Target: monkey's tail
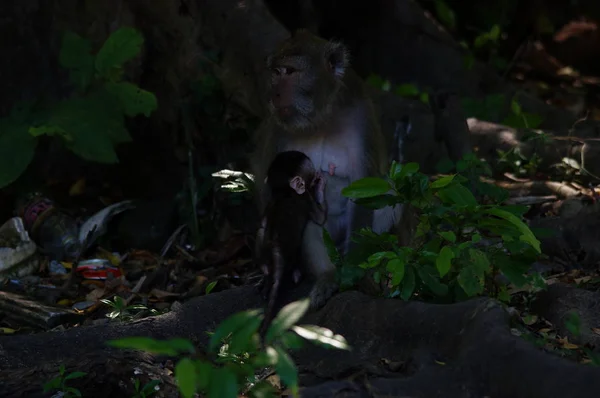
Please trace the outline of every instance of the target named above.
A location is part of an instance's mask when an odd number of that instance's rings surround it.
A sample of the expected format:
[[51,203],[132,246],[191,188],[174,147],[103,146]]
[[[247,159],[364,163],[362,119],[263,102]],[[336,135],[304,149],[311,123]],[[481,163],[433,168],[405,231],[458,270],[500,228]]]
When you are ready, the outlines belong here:
[[264,316],[259,332],[261,342],[264,347],[264,340],[267,331],[274,317],[278,302],[280,286],[281,286],[284,274],[284,269],[285,265],[280,246],[275,238],[272,245],[272,250],[273,274],[271,279],[272,283],[270,289]]

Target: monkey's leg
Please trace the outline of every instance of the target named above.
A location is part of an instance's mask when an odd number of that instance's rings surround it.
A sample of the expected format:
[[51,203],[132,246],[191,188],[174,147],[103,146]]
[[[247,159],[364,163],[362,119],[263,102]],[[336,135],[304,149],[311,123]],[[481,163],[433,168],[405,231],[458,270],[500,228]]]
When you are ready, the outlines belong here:
[[279,245],[274,242],[272,250],[273,274],[270,281],[269,293],[263,320],[259,332],[262,341],[263,341],[269,326],[275,316],[275,312],[277,308],[280,288],[283,280],[285,263]]
[[312,309],[317,309],[323,306],[327,301],[338,289],[338,284],[336,278],[336,270],[335,266],[330,259],[323,238],[323,228],[309,220],[303,234],[302,252],[303,260],[308,272],[316,279],[315,284],[312,289],[309,296]]

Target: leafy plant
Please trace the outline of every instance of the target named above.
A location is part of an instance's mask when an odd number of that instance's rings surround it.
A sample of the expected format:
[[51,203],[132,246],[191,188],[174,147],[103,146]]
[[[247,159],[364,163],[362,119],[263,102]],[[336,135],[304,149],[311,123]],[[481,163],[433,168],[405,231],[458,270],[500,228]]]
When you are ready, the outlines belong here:
[[[150,309],[146,306],[140,304],[128,305],[127,304],[124,299],[119,296],[114,296],[113,301],[106,299],[99,300],[103,303],[114,309],[105,316],[111,319],[119,319],[124,321],[129,320],[137,319],[141,318],[141,314],[144,312],[149,311],[150,315],[157,315],[158,313],[156,310]],[[134,316],[131,312],[132,310],[136,310],[136,314]]]
[[[431,183],[427,176],[418,172],[419,167],[417,163],[400,164],[393,162],[386,178],[365,178],[354,182],[342,190],[342,194],[354,200],[357,204],[375,209],[404,203],[409,204],[419,212],[415,244],[410,247],[399,247],[396,236],[389,234],[377,234],[369,229],[359,230],[356,239],[358,250],[350,255],[343,267],[357,267],[365,271],[370,270],[375,281],[384,285],[389,296],[407,300],[416,295],[422,298],[434,298],[446,300],[459,300],[485,293],[508,301],[505,287],[497,285],[495,277],[501,273],[517,286],[521,286],[531,280],[526,274],[531,264],[540,252],[540,243],[521,218],[527,207],[521,206],[481,205],[465,184],[470,179],[458,174],[444,176]],[[348,284],[356,281],[341,280]]]
[[[419,89],[416,85],[408,83],[404,83],[406,84],[401,84],[394,87],[393,92],[397,95],[407,98],[419,99],[422,103],[429,104],[429,96],[427,92]],[[392,85],[389,80],[385,80],[380,76],[375,74],[371,74],[367,79],[367,84],[387,92],[392,89]]]
[[74,397],[81,397],[82,395],[79,389],[73,387],[67,386],[67,381],[83,377],[88,374],[84,372],[73,372],[66,375],[65,365],[60,365],[59,370],[59,375],[51,380],[44,384],[43,389],[44,393],[55,391],[61,392],[63,397],[69,398]]
[[75,88],[75,92],[68,98],[36,107],[31,104],[21,104],[14,107],[9,116],[0,120],[0,188],[12,183],[23,173],[33,158],[38,138],[43,135],[55,136],[61,139],[68,148],[83,159],[109,164],[119,162],[114,148],[117,144],[132,141],[124,123],[125,116],[131,117],[142,114],[148,117],[157,107],[157,101],[155,96],[132,83],[124,80],[124,64],[139,54],[143,41],[142,35],[133,28],[123,27],[111,34],[96,54],[91,51],[92,46],[89,41],[72,32],[66,32],[63,37],[59,58],[60,65],[69,70],[70,81]]
[[146,398],[151,396],[157,392],[156,388],[160,384],[160,380],[152,380],[147,383],[142,387],[139,379],[135,379],[134,386],[136,393],[132,398]]
[[[499,120],[500,116],[507,105],[506,96],[502,94],[490,94],[483,98],[483,100],[471,98],[463,98],[461,101],[462,108],[464,109],[466,117],[472,117],[484,120],[492,121]],[[529,113],[522,111],[521,106],[514,97],[510,102],[510,112],[508,116],[501,120],[501,124],[515,128],[535,129],[540,125],[543,120],[539,115]]]
[[266,367],[274,367],[276,373],[291,391],[293,396],[297,397],[299,392],[297,369],[287,350],[302,348],[303,339],[328,347],[348,350],[348,346],[343,336],[335,335],[327,329],[311,325],[299,326],[295,325],[308,309],[310,300],[306,299],[289,304],[282,309],[269,327],[264,340],[264,347],[261,346],[257,332],[263,318],[260,310],[250,310],[235,314],[223,321],[211,335],[207,354],[198,353],[190,341],[183,339],[174,339],[163,341],[145,337],[133,337],[111,341],[107,344],[115,347],[142,350],[161,355],[176,356],[187,355],[176,363],[175,374],[181,394],[185,397],[192,397],[196,392],[200,392],[211,398],[235,398],[242,392],[251,397],[275,397],[273,387],[264,380],[258,380],[255,376],[256,371]]

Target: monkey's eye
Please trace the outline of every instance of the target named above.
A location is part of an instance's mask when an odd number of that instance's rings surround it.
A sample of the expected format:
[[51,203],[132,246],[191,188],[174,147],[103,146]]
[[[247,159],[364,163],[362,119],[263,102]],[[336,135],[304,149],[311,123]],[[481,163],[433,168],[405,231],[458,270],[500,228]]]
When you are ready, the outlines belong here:
[[278,68],[273,68],[273,72],[277,75],[290,75],[295,72],[296,72],[296,69],[289,67],[276,67]]

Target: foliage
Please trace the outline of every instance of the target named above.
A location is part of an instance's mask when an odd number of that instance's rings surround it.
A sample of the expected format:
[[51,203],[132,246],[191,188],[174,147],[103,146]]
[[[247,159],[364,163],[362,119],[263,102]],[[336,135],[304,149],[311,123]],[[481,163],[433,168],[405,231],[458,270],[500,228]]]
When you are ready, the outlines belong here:
[[310,300],[306,299],[286,305],[278,314],[267,331],[262,349],[257,332],[263,318],[260,310],[250,310],[235,314],[223,321],[211,335],[207,355],[199,355],[190,341],[183,339],[160,340],[144,337],[133,337],[110,341],[110,345],[121,348],[137,349],[161,355],[174,356],[187,355],[176,363],[175,374],[181,394],[185,397],[192,397],[197,392],[201,392],[210,398],[235,398],[245,390],[245,395],[251,397],[275,397],[274,388],[264,380],[258,380],[255,376],[256,371],[266,367],[274,367],[276,373],[297,398],[299,390],[297,368],[286,350],[302,348],[302,338],[324,346],[342,349],[348,349],[345,339],[326,329],[311,325],[299,326],[295,325],[308,309]]
[[80,378],[88,374],[87,373],[81,372],[74,372],[67,374],[64,365],[60,365],[59,370],[59,375],[51,380],[44,384],[43,389],[44,393],[55,391],[61,392],[63,397],[68,398],[77,397],[81,397],[82,395],[79,389],[67,386],[67,381],[75,379]]
[[[127,321],[136,319],[140,319],[145,313],[149,315],[158,315],[157,311],[153,309],[149,309],[147,306],[139,304],[127,305],[124,299],[119,296],[114,296],[113,301],[106,299],[101,299],[100,301],[105,304],[112,308],[112,309],[106,316],[112,320],[118,319],[123,321]],[[135,315],[131,314],[132,309],[137,311]]]
[[92,43],[72,32],[66,32],[63,37],[59,58],[60,64],[68,70],[70,81],[76,90],[70,97],[41,106],[30,104],[22,104],[15,106],[9,116],[0,120],[0,189],[16,180],[25,170],[33,158],[38,138],[43,135],[59,137],[68,148],[83,159],[110,164],[119,162],[114,148],[117,144],[132,141],[124,123],[125,116],[131,117],[142,114],[147,117],[157,108],[157,101],[154,95],[123,79],[125,63],[139,54],[143,41],[142,35],[133,28],[123,27],[112,33],[95,55],[91,51]]
[[[419,166],[415,163],[400,165],[394,161],[386,178],[366,178],[355,182],[343,189],[342,194],[354,200],[357,204],[375,209],[404,203],[409,204],[419,212],[415,244],[410,247],[400,247],[396,236],[389,234],[377,234],[369,229],[359,230],[356,239],[358,249],[349,255],[344,267],[358,267],[365,272],[342,272],[342,287],[353,284],[357,280],[344,280],[344,275],[362,276],[367,271],[371,271],[375,282],[384,284],[388,288],[387,295],[407,300],[414,296],[424,298],[433,297],[444,300],[459,300],[485,293],[508,301],[505,287],[496,284],[495,277],[501,273],[517,286],[521,286],[534,278],[526,275],[530,265],[540,252],[540,243],[526,224],[520,219],[527,208],[523,206],[504,206],[497,204],[481,205],[466,185],[470,179],[460,174],[446,175],[431,183],[427,176],[418,172]],[[461,162],[459,169],[464,170],[476,162],[471,155]],[[478,189],[490,197],[499,193],[493,189],[486,191],[481,184]]]
[[[406,98],[410,98],[417,99],[428,105],[429,97],[428,92],[420,90],[417,86],[413,84],[405,83],[396,86],[393,91],[395,94]],[[392,89],[392,85],[390,81],[384,79],[380,76],[375,74],[371,74],[367,79],[367,84],[387,92]]]
[[[467,118],[472,117],[484,120],[493,121],[498,120],[506,106],[506,96],[502,94],[490,94],[483,98],[483,100],[471,98],[463,98],[461,103]],[[504,125],[514,128],[535,129],[540,125],[543,120],[539,115],[523,112],[520,105],[514,97],[510,102],[510,110],[509,115],[499,122]]]

